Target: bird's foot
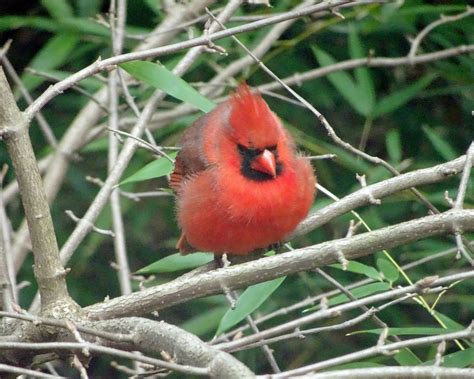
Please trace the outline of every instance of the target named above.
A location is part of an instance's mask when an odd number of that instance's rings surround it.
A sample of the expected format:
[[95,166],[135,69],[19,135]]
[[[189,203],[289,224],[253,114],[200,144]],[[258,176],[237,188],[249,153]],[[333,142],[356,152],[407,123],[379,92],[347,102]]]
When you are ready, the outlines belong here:
[[221,255],[216,255],[214,256],[214,260],[218,268],[225,268],[229,266],[230,266],[231,263],[226,253],[225,253]]
[[278,242],[269,246],[267,250],[270,251],[270,250],[274,250],[276,254],[278,254],[284,251],[285,245],[285,243],[283,242]]

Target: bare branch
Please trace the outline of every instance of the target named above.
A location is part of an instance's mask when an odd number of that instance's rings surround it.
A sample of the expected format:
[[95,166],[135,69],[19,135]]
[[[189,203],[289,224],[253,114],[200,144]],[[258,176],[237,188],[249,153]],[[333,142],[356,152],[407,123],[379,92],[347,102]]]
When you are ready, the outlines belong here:
[[197,367],[192,367],[180,365],[153,358],[140,355],[113,348],[98,345],[90,343],[54,342],[39,343],[17,342],[0,342],[0,350],[24,350],[41,351],[62,350],[66,350],[82,352],[85,349],[97,354],[105,354],[129,359],[154,365],[154,366],[163,367],[180,372],[192,375],[208,375],[209,371],[206,369],[201,369]]
[[63,378],[67,378],[65,377],[59,376],[42,373],[37,371],[19,367],[4,364],[0,363],[0,373],[2,372],[6,373],[10,373],[23,376],[23,375],[27,375],[32,377],[35,378],[54,379]]
[[469,182],[470,175],[471,169],[473,165],[474,155],[474,142],[472,142],[469,147],[466,154],[467,159],[466,159],[461,180],[459,187],[458,194],[454,205],[455,209],[462,209],[465,195]]
[[407,379],[414,379],[426,377],[453,379],[471,379],[474,375],[474,369],[450,368],[445,367],[427,366],[420,367],[416,366],[405,367],[401,366],[383,366],[385,367],[340,370],[332,371],[326,373],[314,374],[310,375],[312,379],[366,379],[386,377],[395,377]]
[[36,160],[28,133],[28,122],[19,111],[3,72],[0,67],[0,91],[2,99],[0,103],[0,131],[3,135],[10,156],[12,160],[19,186],[25,213],[30,233],[35,261],[34,270],[42,300],[42,306],[47,307],[59,302],[73,303],[68,294],[65,279],[65,270],[60,262],[57,242],[50,212]]
[[412,42],[410,50],[407,56],[411,61],[414,61],[415,56],[420,44],[425,37],[434,29],[439,26],[444,24],[453,22],[469,16],[474,14],[474,9],[468,6],[466,11],[462,13],[455,15],[451,16],[447,16],[441,15],[441,18],[431,23],[424,28],[415,38]]
[[166,323],[162,321],[158,322],[146,319],[138,318],[123,318],[125,319],[108,320],[93,322],[88,322],[83,325],[110,332],[115,333],[129,334],[133,336],[133,344],[128,348],[138,350],[148,354],[155,354],[160,351],[168,352],[176,361],[182,364],[205,368],[208,375],[214,378],[250,378],[254,377],[253,373],[244,365],[229,354],[225,353],[207,345],[197,337],[175,326]]
[[326,360],[322,362],[313,364],[303,367],[274,375],[273,378],[282,378],[293,377],[297,375],[301,375],[306,373],[324,369],[331,367],[377,355],[398,350],[402,348],[437,343],[444,341],[448,341],[465,338],[471,338],[474,334],[472,325],[463,331],[456,332],[433,336],[415,338],[389,344],[377,345],[371,348],[365,349],[335,358]]
[[[372,67],[397,67],[414,64],[423,64],[449,58],[457,55],[470,53],[474,51],[474,44],[468,45],[460,45],[455,47],[424,54],[417,55],[412,62],[406,57],[399,57],[395,58],[385,57],[370,57],[353,59],[339,62],[335,64],[319,68],[302,73],[298,73],[281,80],[288,85],[299,85],[306,81],[326,76],[331,73],[344,70],[350,70],[361,66]],[[277,82],[272,82],[267,84],[257,87],[258,90],[275,90],[282,86]]]
[[[297,236],[303,235],[323,225],[329,221],[354,209],[369,204],[369,200],[367,196],[367,190],[376,198],[380,199],[395,193],[409,188],[438,182],[458,174],[462,171],[466,161],[466,155],[452,161],[426,169],[422,169],[403,174],[375,184],[368,186],[345,197],[340,200],[321,209],[308,216],[288,238],[290,240]],[[470,157],[474,156],[473,152]]]
[[353,259],[396,246],[431,236],[453,232],[455,225],[459,223],[466,230],[474,230],[474,210],[468,210],[456,211],[452,210],[439,215],[428,216],[352,237],[327,242],[270,257],[265,257],[257,260],[194,276],[183,280],[179,278],[166,284],[150,288],[140,292],[110,300],[105,303],[97,304],[86,308],[91,318],[105,318],[144,314],[159,309],[167,307],[193,299],[223,292],[220,283],[224,283],[229,289],[235,289],[270,280],[282,276],[312,269],[337,262],[337,252],[342,251],[347,259]]
[[[115,233],[113,231],[109,230],[102,229],[95,226],[96,225],[91,224],[91,230],[92,230],[100,234],[109,236],[114,237],[115,237]],[[65,212],[71,219],[77,223],[83,222],[82,221],[82,219],[78,217],[70,210],[65,210]]]
[[[115,188],[110,195],[110,201],[114,234],[114,244],[115,256],[118,267],[118,275],[121,292],[121,294],[128,294],[132,292],[132,288],[130,278],[131,277],[127,254],[124,223],[122,216],[119,190]],[[126,0],[118,0],[117,11],[117,16],[115,9],[115,0],[110,3],[110,17],[111,35],[114,56],[122,53],[124,35],[125,31],[126,17]],[[119,100],[118,85],[119,83],[118,70],[114,70],[109,75],[108,85],[109,95],[109,106],[110,110],[109,119],[109,126],[114,129],[119,129],[119,116],[118,112]],[[108,172],[112,171],[118,157],[119,151],[119,144],[115,135],[110,132],[109,137],[108,166]]]
[[[13,81],[22,94],[24,98],[29,105],[33,103],[33,99],[27,89],[23,84],[20,78],[11,64],[8,58],[4,55],[0,59],[6,72],[10,77]],[[35,116],[35,117],[46,139],[54,148],[58,148],[58,143],[56,138],[49,124],[43,115],[39,111]]]
[[40,109],[54,97],[68,89],[74,84],[109,67],[134,60],[141,60],[174,53],[197,46],[206,46],[211,42],[240,33],[247,32],[284,21],[297,18],[317,12],[325,11],[334,7],[352,2],[358,4],[350,0],[335,0],[284,13],[218,32],[212,33],[189,40],[152,49],[119,55],[103,60],[99,58],[97,61],[50,87],[25,110],[25,115],[27,119],[31,119]]
[[11,241],[10,234],[11,226],[6,213],[3,198],[3,182],[8,169],[8,167],[5,163],[0,172],[0,298],[1,296],[0,308],[9,311],[13,310],[13,303],[17,303],[16,294],[17,296],[16,279],[14,273],[11,252]]
[[441,278],[425,278],[412,285],[394,289],[335,306],[331,307],[322,307],[318,310],[308,315],[294,319],[286,323],[265,330],[257,334],[246,336],[229,342],[225,342],[217,344],[215,346],[226,351],[233,351],[245,346],[255,343],[262,339],[266,339],[286,333],[295,329],[316,321],[332,318],[336,315],[358,308],[363,305],[371,304],[389,299],[398,298],[401,296],[410,295],[418,293],[423,293],[432,289],[438,293],[437,287],[460,280],[474,278],[474,271],[468,271],[451,275]]

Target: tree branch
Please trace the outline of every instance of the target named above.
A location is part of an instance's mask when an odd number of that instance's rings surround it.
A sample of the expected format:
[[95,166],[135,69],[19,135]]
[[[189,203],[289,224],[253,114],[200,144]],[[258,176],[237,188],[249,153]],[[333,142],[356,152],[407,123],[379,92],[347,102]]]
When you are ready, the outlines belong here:
[[209,346],[197,337],[175,326],[169,324],[162,321],[158,322],[151,320],[140,318],[132,317],[127,318],[108,320],[93,322],[87,322],[83,325],[91,327],[96,329],[114,333],[128,334],[132,336],[133,342],[129,348],[138,350],[148,354],[156,354],[157,352],[164,351],[168,352],[177,362],[181,364],[205,368],[209,369],[209,375],[214,378],[253,378],[254,374],[243,364],[235,358],[229,354]]
[[470,379],[474,377],[474,369],[469,369],[428,366],[419,367],[413,366],[406,367],[394,366],[386,366],[382,367],[357,369],[352,369],[332,371],[326,373],[312,374],[311,379],[354,379],[389,378],[387,377],[394,378],[415,379],[423,378],[466,379]]
[[14,167],[21,195],[23,206],[28,224],[35,260],[34,273],[39,286],[43,308],[54,306],[56,302],[74,304],[68,294],[65,279],[66,272],[60,261],[58,248],[52,220],[35,156],[28,133],[28,122],[18,109],[7,81],[2,69],[0,67],[0,92],[2,100],[0,104],[0,132],[5,142]]
[[134,60],[141,60],[174,53],[197,46],[205,46],[210,43],[229,36],[240,33],[247,32],[284,21],[305,16],[317,12],[325,11],[344,4],[351,3],[357,4],[357,1],[345,0],[334,0],[295,10],[225,30],[205,35],[185,41],[172,44],[148,50],[129,53],[116,56],[103,60],[99,59],[95,62],[65,79],[57,83],[50,87],[29,106],[25,111],[25,116],[30,119],[47,103],[56,96],[80,81],[101,71],[109,67]]
[[[361,189],[311,214],[299,224],[297,228],[286,240],[290,240],[298,236],[306,234],[333,219],[359,207],[370,204],[370,198],[369,194],[378,199],[383,198],[398,192],[422,185],[433,184],[447,179],[462,172],[466,161],[466,154],[454,160],[432,167],[409,172],[368,186]],[[471,151],[471,157],[474,156],[474,151]]]
[[464,231],[474,231],[474,210],[453,210],[440,214],[421,218],[352,237],[334,240],[270,257],[263,258],[242,264],[221,269],[191,277],[182,278],[126,296],[122,296],[84,309],[92,319],[100,319],[144,314],[185,302],[191,299],[222,293],[222,282],[228,289],[235,289],[270,280],[281,276],[309,270],[337,262],[341,253],[348,260],[371,254],[383,249],[387,249],[428,237],[453,232],[456,225],[461,225]]
[[296,369],[287,371],[273,376],[273,378],[284,378],[293,377],[298,375],[302,375],[306,373],[331,367],[381,354],[385,354],[400,349],[413,346],[426,345],[440,342],[466,338],[470,338],[474,336],[473,328],[472,325],[464,330],[451,333],[425,337],[415,338],[383,345],[379,345],[335,358]]

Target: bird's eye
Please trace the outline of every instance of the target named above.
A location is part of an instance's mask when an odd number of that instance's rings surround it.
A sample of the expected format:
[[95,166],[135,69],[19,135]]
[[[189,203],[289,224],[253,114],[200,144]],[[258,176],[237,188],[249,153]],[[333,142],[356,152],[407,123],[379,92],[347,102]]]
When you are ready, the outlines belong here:
[[239,144],[237,146],[240,154],[251,158],[257,156],[263,152],[263,150],[254,148],[252,147],[247,147],[243,145]]
[[275,145],[267,147],[267,151],[268,150],[274,154],[277,153],[277,145]]
[[238,147],[238,151],[242,154],[244,154],[248,149],[244,146],[240,144],[238,144],[237,147]]

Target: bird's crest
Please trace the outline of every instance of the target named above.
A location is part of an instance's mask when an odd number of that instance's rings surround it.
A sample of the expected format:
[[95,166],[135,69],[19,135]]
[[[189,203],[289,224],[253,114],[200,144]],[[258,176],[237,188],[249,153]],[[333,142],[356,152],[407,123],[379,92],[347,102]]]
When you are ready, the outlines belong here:
[[281,127],[278,119],[272,112],[264,100],[259,93],[252,93],[249,86],[243,82],[237,89],[236,93],[233,94],[230,101],[232,108],[230,116],[230,122],[232,129],[232,134],[238,143],[248,147],[262,148],[274,145],[278,142]]

